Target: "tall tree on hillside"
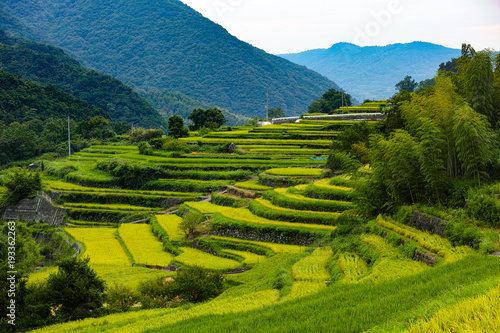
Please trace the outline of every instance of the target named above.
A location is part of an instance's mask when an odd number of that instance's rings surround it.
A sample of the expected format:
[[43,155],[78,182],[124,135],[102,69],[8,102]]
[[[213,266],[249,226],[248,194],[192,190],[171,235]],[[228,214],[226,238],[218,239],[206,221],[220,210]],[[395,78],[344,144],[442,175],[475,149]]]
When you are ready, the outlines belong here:
[[268,115],[269,119],[276,118],[280,118],[285,117],[285,114],[283,110],[279,107],[275,108],[270,108],[268,111]]
[[189,136],[189,132],[187,128],[184,128],[184,123],[182,117],[181,117],[177,115],[174,115],[169,118],[168,123],[168,135],[178,139],[178,138],[185,137]]
[[412,92],[418,87],[418,83],[414,80],[413,80],[411,76],[407,75],[406,75],[404,79],[395,85],[396,89],[397,90],[401,92],[402,91]]
[[226,121],[226,120],[221,110],[217,108],[212,108],[210,109],[195,109],[187,118],[194,123],[189,127],[193,130],[197,130],[203,127],[209,127],[213,129],[213,126],[217,128],[223,125]]
[[496,126],[497,121],[500,119],[499,110],[495,110],[494,101],[494,83],[493,60],[493,53],[488,50],[477,52],[468,44],[462,44],[462,55],[458,60],[458,74],[457,78],[460,93],[467,101],[472,108],[477,112],[485,115],[493,126]]
[[[308,109],[308,113],[332,113],[343,105],[346,106],[352,106],[351,99],[350,95],[332,88],[323,94],[321,98],[315,101],[310,105]],[[344,97],[344,104],[342,101]]]

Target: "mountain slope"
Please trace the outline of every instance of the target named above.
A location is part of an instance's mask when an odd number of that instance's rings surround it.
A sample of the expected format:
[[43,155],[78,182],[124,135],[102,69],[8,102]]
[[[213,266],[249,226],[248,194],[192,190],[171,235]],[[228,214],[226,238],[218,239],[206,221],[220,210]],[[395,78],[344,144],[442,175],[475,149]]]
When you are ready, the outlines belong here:
[[24,123],[34,119],[39,119],[43,121],[50,118],[65,118],[69,116],[73,120],[77,122],[95,116],[102,116],[109,119],[109,115],[102,110],[91,105],[83,100],[74,98],[73,96],[58,89],[53,85],[43,86],[33,82],[25,82],[15,75],[3,72],[0,68],[0,120],[7,124],[14,122]]
[[418,81],[434,77],[440,63],[448,61],[453,57],[460,57],[460,50],[447,48],[439,45],[421,42],[415,42],[406,44],[394,44],[383,47],[375,46],[361,47],[347,43],[338,43],[327,49],[317,49],[294,54],[284,54],[280,56],[286,59],[308,67],[326,76],[340,85],[348,92],[359,100],[388,98],[396,92],[394,86],[408,74]]
[[90,104],[107,112],[113,121],[126,121],[147,127],[166,127],[166,122],[157,111],[129,87],[118,80],[80,65],[80,63],[67,55],[60,49],[42,44],[31,42],[25,39],[15,38],[0,30],[0,68],[5,71],[16,75],[27,81],[34,81],[44,85],[53,84],[62,90],[78,98],[84,99]]
[[249,116],[264,114],[266,91],[270,94],[270,107],[281,107],[291,112],[296,97],[299,111],[305,111],[308,105],[329,88],[339,88],[336,84],[321,75],[283,59],[269,54],[237,39],[221,27],[177,0],[118,1],[112,0],[0,0],[3,8],[33,30],[42,32],[44,38],[69,51],[88,64],[137,87],[146,90],[153,88],[177,91],[201,101],[219,106],[233,112]]

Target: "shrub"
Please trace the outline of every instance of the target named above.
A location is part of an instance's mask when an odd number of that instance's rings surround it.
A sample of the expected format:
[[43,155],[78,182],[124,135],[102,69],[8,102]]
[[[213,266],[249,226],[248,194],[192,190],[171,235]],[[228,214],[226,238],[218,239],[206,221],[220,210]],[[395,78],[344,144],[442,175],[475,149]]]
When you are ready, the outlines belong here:
[[22,199],[36,195],[38,190],[42,189],[40,174],[37,172],[33,172],[23,169],[15,168],[10,171],[7,177],[3,178],[3,186],[7,187],[7,191],[4,195],[4,199],[0,201],[0,207],[3,205],[8,205],[8,204],[17,202]]
[[114,286],[110,287],[106,295],[106,300],[108,304],[111,309],[116,309],[123,312],[127,311],[131,307],[138,301],[138,295],[133,291],[129,287],[122,284],[119,285],[115,282]]

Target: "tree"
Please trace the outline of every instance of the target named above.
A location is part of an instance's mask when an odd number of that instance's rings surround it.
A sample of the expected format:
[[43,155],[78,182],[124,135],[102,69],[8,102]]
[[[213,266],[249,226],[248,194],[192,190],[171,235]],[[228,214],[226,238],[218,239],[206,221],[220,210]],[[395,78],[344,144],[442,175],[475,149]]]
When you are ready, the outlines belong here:
[[285,114],[283,110],[279,107],[275,108],[272,108],[268,109],[268,115],[269,119],[278,118],[286,117],[285,116]]
[[184,123],[182,117],[181,117],[177,115],[174,115],[169,118],[168,123],[168,134],[176,139],[189,136],[189,132],[187,128],[184,128]]
[[[7,189],[7,191],[4,195],[3,205],[15,203],[22,199],[37,195],[37,191],[42,189],[40,174],[37,172],[32,172],[26,169],[14,168],[9,172],[8,176],[4,179],[3,184]],[[2,204],[0,202],[0,207]]]
[[179,225],[179,229],[186,234],[186,237],[188,237],[192,234],[193,234],[195,229],[202,221],[202,216],[192,211],[189,211],[184,217],[182,222]]
[[175,278],[175,283],[174,288],[176,295],[180,297],[182,300],[193,303],[203,302],[204,301],[217,296],[224,290],[224,278],[221,272],[211,271],[195,266],[179,273]]
[[[308,111],[310,113],[332,113],[343,105],[346,106],[351,106],[351,97],[350,95],[332,88],[323,94],[321,98],[315,101],[309,106]],[[344,97],[344,104],[342,101]]]
[[397,90],[401,92],[402,91],[412,92],[417,88],[418,84],[415,80],[413,80],[411,76],[407,75],[406,75],[404,79],[395,85],[396,89]]
[[202,127],[214,127],[218,128],[224,124],[226,120],[221,110],[217,108],[213,108],[209,109],[195,109],[187,118],[194,123],[189,127],[193,130],[197,130]]
[[73,257],[69,257],[58,261],[57,264],[59,269],[57,273],[51,274],[47,280],[47,294],[48,300],[51,305],[56,316],[60,316],[66,319],[77,319],[90,316],[94,310],[102,307],[104,294],[106,288],[106,284],[89,265],[90,260],[88,257],[81,259]]

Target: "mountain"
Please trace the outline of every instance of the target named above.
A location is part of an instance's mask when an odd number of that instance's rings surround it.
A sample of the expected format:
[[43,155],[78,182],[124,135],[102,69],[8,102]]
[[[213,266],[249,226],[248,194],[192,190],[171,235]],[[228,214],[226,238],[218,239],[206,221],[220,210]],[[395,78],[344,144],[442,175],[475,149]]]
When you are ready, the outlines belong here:
[[299,111],[306,111],[308,105],[330,88],[340,89],[335,83],[311,70],[265,52],[237,39],[223,28],[177,0],[0,0],[1,7],[8,13],[19,20],[30,30],[39,32],[43,38],[75,55],[78,59],[93,67],[146,91],[154,88],[180,92],[190,97],[246,116],[263,115],[267,91],[269,91],[269,107],[281,107],[290,114],[296,100]]
[[414,42],[406,44],[393,44],[382,47],[378,46],[361,47],[348,43],[338,43],[327,49],[317,49],[294,54],[284,54],[279,56],[316,71],[335,81],[354,97],[360,100],[369,99],[381,99],[390,97],[396,92],[395,85],[407,75],[412,76],[417,82],[434,77],[440,64],[460,55],[461,50],[423,42]]
[[33,81],[43,85],[53,84],[58,88],[78,98],[85,100],[90,104],[105,111],[113,121],[125,121],[147,127],[166,127],[166,122],[157,111],[128,86],[108,75],[83,67],[80,63],[69,56],[62,50],[58,48],[7,35],[4,31],[0,31],[0,67],[3,71],[17,75],[26,81]]
[[95,116],[102,116],[109,119],[109,115],[101,109],[95,107],[83,100],[74,98],[73,96],[58,89],[53,85],[43,86],[34,82],[25,82],[15,75],[0,70],[0,120],[7,124],[14,122],[24,123],[34,119],[46,120],[50,118],[65,118],[69,116],[73,120],[77,122]]

